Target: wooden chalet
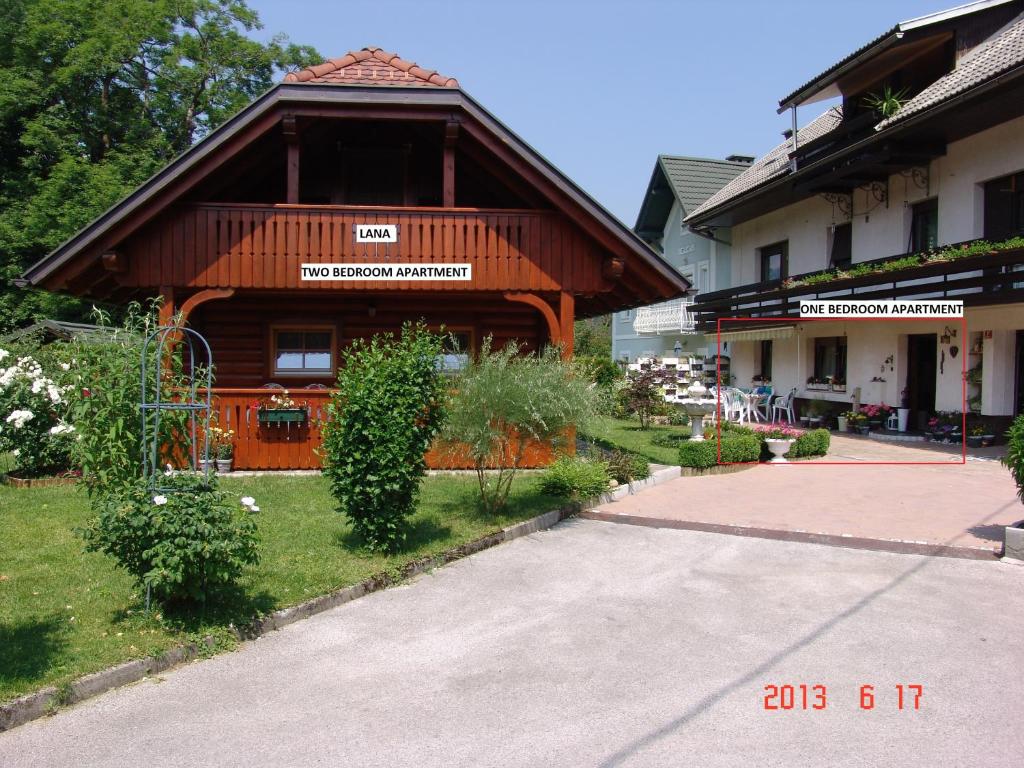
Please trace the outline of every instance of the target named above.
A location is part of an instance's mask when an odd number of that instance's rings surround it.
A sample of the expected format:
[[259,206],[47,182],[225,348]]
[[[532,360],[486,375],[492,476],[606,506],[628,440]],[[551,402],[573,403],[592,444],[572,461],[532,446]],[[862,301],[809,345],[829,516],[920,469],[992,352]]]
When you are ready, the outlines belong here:
[[[239,470],[317,467],[318,421],[335,379],[340,350],[353,339],[398,329],[403,321],[421,319],[455,333],[451,361],[472,353],[487,334],[499,345],[516,338],[530,349],[558,343],[571,355],[574,320],[681,296],[689,283],[628,229],[469,96],[457,82],[373,47],[291,74],[31,268],[23,276],[31,286],[117,303],[163,296],[162,320],[168,324],[176,313],[209,340],[216,368],[218,419],[238,432],[234,463]],[[278,384],[310,404],[313,418],[301,425],[260,425],[250,405]]]

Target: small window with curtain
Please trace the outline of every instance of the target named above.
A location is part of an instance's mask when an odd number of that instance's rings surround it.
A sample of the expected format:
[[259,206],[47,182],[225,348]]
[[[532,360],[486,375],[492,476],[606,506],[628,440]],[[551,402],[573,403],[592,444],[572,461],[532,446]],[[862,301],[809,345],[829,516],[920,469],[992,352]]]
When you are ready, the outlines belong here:
[[272,342],[273,375],[281,376],[331,377],[335,374],[334,328],[329,326],[293,327],[278,327],[271,328]]
[[771,283],[780,281],[788,277],[787,252],[788,242],[784,241],[759,248],[761,271],[760,275],[762,283]]
[[848,223],[834,225],[831,229],[829,261],[829,267],[836,269],[847,269],[852,263],[852,224]]
[[908,252],[913,253],[931,250],[938,246],[938,202],[936,197],[913,205],[912,210],[911,237]]
[[846,337],[825,337],[814,339],[814,378],[820,381],[835,380],[846,381],[847,341]]

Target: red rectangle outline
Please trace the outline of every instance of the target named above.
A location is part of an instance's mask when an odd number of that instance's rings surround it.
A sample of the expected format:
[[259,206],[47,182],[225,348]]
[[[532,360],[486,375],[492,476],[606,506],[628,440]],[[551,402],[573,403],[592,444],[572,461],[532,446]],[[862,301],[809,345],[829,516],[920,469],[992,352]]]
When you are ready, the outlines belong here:
[[[805,461],[788,462],[782,466],[862,466],[883,465],[906,466],[916,465],[939,466],[960,466],[966,464],[966,371],[967,353],[961,355],[962,362],[961,379],[962,419],[961,458],[960,462],[950,461]],[[951,321],[957,318],[939,317],[888,318],[844,318],[840,317],[802,318],[772,318],[738,317],[736,318],[717,318],[716,341],[716,385],[720,380],[721,368],[722,322],[745,322],[772,323],[791,325],[798,323],[828,321],[856,322],[861,321],[882,322],[887,320],[900,321],[934,322],[938,320]],[[748,466],[762,463],[760,462],[722,462],[721,457],[721,389],[716,386],[716,464],[724,466],[739,465]],[[967,335],[967,324],[965,315],[960,318],[961,337],[966,343]]]

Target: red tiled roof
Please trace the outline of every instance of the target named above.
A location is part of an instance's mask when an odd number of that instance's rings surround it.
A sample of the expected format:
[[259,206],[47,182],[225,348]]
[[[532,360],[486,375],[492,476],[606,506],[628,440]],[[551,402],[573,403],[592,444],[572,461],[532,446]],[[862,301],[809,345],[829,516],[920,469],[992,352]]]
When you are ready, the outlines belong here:
[[403,60],[399,56],[376,47],[366,47],[359,51],[352,51],[339,58],[331,59],[324,63],[286,74],[284,83],[398,86],[425,86],[459,88],[457,80],[420,67],[416,63]]

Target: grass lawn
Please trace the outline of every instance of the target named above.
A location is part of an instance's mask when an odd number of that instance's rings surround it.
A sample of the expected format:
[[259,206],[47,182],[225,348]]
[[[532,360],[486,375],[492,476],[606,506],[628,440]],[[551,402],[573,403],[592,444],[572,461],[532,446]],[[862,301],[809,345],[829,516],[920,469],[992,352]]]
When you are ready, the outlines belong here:
[[475,478],[464,476],[437,476],[425,478],[409,544],[404,553],[390,557],[361,552],[344,517],[335,512],[326,481],[320,477],[263,476],[223,480],[224,489],[255,498],[260,507],[261,563],[246,572],[238,594],[215,605],[183,615],[144,614],[141,594],[106,555],[84,552],[81,540],[73,532],[90,517],[86,495],[73,485],[24,490],[0,486],[0,702],[51,684],[62,685],[80,676],[129,659],[151,655],[211,632],[226,647],[232,643],[227,630],[229,622],[244,622],[254,614],[285,607],[469,541],[558,506],[562,501],[539,493],[536,477],[520,477],[514,486],[507,511],[496,518],[476,511]]
[[689,436],[689,427],[650,425],[647,430],[640,430],[639,420],[626,420],[607,417],[597,417],[582,433],[583,437],[593,439],[606,447],[617,447],[637,454],[659,464],[674,465],[679,464],[678,449],[655,445],[650,441],[654,436],[668,434],[680,434]]

